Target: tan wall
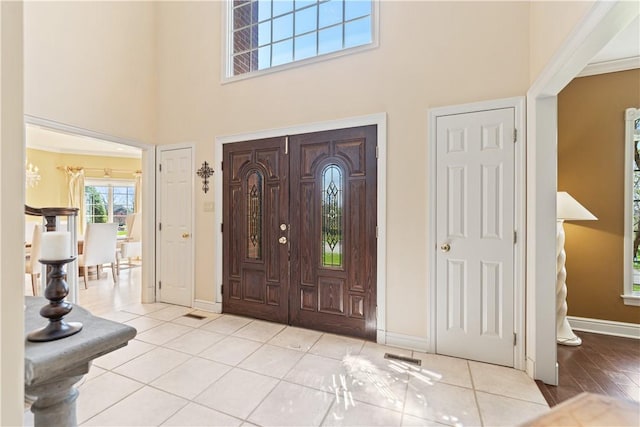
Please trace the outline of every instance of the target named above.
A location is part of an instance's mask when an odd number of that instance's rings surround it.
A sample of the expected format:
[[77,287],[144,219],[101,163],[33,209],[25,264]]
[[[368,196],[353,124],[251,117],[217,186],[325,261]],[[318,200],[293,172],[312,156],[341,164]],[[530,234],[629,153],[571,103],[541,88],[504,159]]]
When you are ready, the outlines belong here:
[[533,0],[530,7],[530,82],[534,82],[542,70],[576,25],[593,6],[596,1],[549,1]]
[[[221,85],[221,4],[196,2],[159,3],[157,7],[158,43],[158,143],[196,142],[196,165],[205,160],[217,166],[220,159],[213,159],[215,137],[382,112],[388,113],[387,276],[387,327],[388,331],[426,338],[428,327],[428,281],[426,235],[427,213],[427,111],[431,107],[524,95],[529,82],[529,4],[522,2],[469,3],[449,2],[416,2],[382,1],[380,5],[380,46],[376,49],[268,75]],[[213,200],[214,194],[196,191],[196,298],[214,301],[213,235],[219,230],[212,213],[199,209],[205,200]]]
[[121,2],[106,1],[62,2],[29,2],[24,7],[25,113],[31,115],[94,131],[153,144],[155,80],[154,53],[154,2],[139,1]]
[[598,217],[598,221],[565,223],[567,261],[568,315],[591,318],[636,323],[640,323],[639,308],[624,305],[620,296],[623,292],[624,176],[624,112],[626,108],[640,107],[640,69],[574,79],[558,96],[558,189],[569,193]]

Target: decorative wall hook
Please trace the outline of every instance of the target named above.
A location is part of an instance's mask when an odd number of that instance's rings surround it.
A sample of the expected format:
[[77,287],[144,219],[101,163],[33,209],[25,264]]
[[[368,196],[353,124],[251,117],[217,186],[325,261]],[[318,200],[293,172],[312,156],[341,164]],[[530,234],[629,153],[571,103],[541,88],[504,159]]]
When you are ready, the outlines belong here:
[[210,168],[207,162],[205,161],[200,169],[197,170],[197,175],[203,179],[203,184],[202,188],[205,194],[206,193],[207,193],[209,189],[209,177],[213,175],[214,171],[214,170]]

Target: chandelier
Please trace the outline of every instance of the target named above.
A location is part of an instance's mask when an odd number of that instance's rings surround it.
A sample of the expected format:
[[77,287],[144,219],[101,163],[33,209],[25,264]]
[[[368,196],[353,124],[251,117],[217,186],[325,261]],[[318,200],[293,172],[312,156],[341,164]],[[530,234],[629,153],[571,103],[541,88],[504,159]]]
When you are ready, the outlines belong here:
[[41,178],[39,171],[39,168],[31,163],[25,163],[25,174],[26,182],[29,187],[35,187],[39,182]]

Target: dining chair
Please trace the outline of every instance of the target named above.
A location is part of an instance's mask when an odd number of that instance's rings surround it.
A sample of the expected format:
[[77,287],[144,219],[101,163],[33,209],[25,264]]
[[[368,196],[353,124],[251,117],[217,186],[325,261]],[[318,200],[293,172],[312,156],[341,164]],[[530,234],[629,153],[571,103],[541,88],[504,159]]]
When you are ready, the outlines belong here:
[[141,233],[140,214],[138,213],[128,214],[126,218],[127,230],[127,237],[120,245],[118,264],[118,269],[120,266],[120,260],[126,258],[128,266],[131,266],[131,258],[138,258],[142,256],[141,247]]
[[114,284],[117,283],[117,261],[116,257],[117,237],[117,233],[118,223],[88,223],[84,235],[83,253],[78,256],[78,266],[82,268],[84,280],[85,288],[88,288],[87,284],[88,266],[100,266],[104,264],[111,264],[112,274]]
[[25,263],[25,274],[29,274],[31,276],[31,280],[33,295],[36,296],[37,283],[40,276],[42,267],[39,261],[41,250],[40,251],[41,245],[42,225],[36,223],[33,227],[33,233],[31,239],[31,245],[29,259]]

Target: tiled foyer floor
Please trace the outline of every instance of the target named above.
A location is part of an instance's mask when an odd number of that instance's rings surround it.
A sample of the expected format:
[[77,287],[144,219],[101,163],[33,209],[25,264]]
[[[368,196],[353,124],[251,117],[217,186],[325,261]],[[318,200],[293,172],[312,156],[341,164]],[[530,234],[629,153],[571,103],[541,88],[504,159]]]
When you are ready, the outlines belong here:
[[[138,330],[138,335],[128,346],[97,359],[79,387],[80,394],[77,403],[78,423],[85,426],[125,426],[134,425],[157,426],[319,426],[357,425],[364,426],[515,425],[548,410],[547,404],[533,381],[520,371],[465,360],[386,347],[365,341],[234,316],[195,312],[207,318],[200,320],[183,316],[193,309],[162,304],[136,304],[102,317],[130,324]],[[422,360],[422,366],[385,359],[385,351]],[[25,412],[25,426],[34,424],[30,412]]]

